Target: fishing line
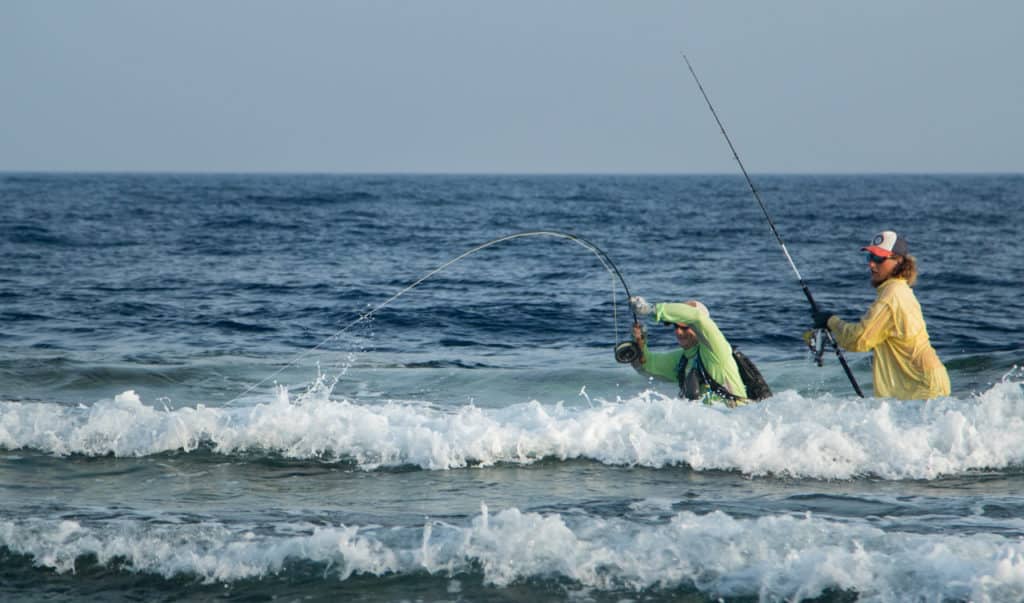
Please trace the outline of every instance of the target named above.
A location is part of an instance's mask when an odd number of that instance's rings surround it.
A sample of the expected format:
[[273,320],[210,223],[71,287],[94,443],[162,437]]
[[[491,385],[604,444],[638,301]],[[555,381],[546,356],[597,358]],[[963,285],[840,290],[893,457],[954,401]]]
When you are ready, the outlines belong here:
[[[789,264],[794,272],[813,311],[817,311],[818,307],[807,285],[796,266],[786,246],[769,214],[758,192],[746,170],[735,148],[688,58],[683,54],[684,60],[725,139],[750,189],[758,203]],[[832,345],[847,376],[856,393],[862,398],[864,395],[831,331],[826,327],[823,331],[830,344]]]
[[[582,237],[561,231],[549,230],[534,230],[521,232],[503,236],[481,244],[457,256],[428,272],[378,305],[349,323],[339,330],[311,348],[297,355],[290,362],[230,400],[225,404],[231,404],[282,373],[346,332],[354,326],[372,317],[384,308],[432,277],[454,264],[482,250],[506,241],[522,238],[540,236],[548,236],[572,241],[591,251],[598,259],[611,276],[613,316],[616,345],[616,358],[629,357],[635,347],[631,341],[619,343],[618,314],[615,292],[616,278],[621,284],[627,298],[631,297],[627,283],[618,268],[606,253],[601,248]],[[635,312],[631,308],[634,324],[638,324],[639,320]],[[631,359],[618,361],[628,363]]]

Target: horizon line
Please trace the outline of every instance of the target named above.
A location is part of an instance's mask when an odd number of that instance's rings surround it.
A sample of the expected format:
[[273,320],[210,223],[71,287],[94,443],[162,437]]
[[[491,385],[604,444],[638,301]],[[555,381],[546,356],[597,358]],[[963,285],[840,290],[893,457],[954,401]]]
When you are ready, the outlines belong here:
[[[619,172],[607,171],[597,172],[575,171],[556,172],[552,171],[464,171],[286,171],[154,170],[13,170],[0,169],[0,175],[113,175],[136,176],[312,176],[427,177],[431,176],[448,177],[565,177],[665,177],[688,176],[700,177],[715,176],[733,176],[742,177],[742,173],[718,171],[698,172],[626,171]],[[752,175],[809,177],[814,176],[1023,176],[1023,171],[809,171],[751,172]]]

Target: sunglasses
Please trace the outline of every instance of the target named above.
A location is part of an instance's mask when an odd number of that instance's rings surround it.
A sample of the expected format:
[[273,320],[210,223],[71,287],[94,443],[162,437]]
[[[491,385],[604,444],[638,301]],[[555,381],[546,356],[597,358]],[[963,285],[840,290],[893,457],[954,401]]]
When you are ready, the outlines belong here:
[[884,257],[876,255],[872,253],[868,253],[866,257],[867,257],[868,262],[872,262],[876,264],[880,264],[889,259],[893,256]]

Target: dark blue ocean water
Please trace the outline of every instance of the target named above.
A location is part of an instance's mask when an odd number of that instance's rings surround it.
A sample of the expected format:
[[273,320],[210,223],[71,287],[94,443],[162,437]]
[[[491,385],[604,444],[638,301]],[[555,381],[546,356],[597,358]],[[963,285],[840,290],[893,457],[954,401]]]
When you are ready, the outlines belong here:
[[[922,271],[917,290],[935,347],[952,375],[953,396],[925,403],[857,398],[833,355],[817,368],[799,338],[810,322],[807,301],[742,176],[361,176],[0,174],[0,598],[7,600],[270,600],[589,601],[652,600],[999,601],[1024,599],[1024,380],[1022,207],[1024,176],[754,176],[769,211],[817,302],[852,320],[874,299],[861,247],[882,228],[904,232]],[[613,359],[612,347],[628,335],[630,318],[622,289],[594,252],[570,240],[549,236],[519,237],[481,249],[432,274],[440,266],[497,237],[533,230],[556,230],[581,236],[607,253],[633,291],[655,302],[701,298],[730,340],[757,361],[777,395],[763,403],[733,410],[677,400],[674,385],[650,383]],[[869,355],[847,354],[859,382],[871,394]],[[652,326],[652,345],[670,349],[674,337]]]

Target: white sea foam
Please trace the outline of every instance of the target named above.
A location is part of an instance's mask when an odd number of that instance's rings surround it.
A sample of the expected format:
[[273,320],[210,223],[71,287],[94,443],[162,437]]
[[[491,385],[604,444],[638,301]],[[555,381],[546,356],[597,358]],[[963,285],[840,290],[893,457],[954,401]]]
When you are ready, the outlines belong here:
[[778,474],[830,479],[872,475],[890,479],[929,479],[981,469],[999,469],[1024,464],[1024,389],[1018,380],[1007,379],[975,398],[908,402],[870,399],[804,398],[790,390],[762,403],[736,409],[700,405],[650,392],[620,402],[595,401],[587,408],[533,401],[490,410],[471,405],[446,408],[411,402],[364,403],[330,399],[324,391],[292,400],[283,389],[273,401],[245,407],[191,407],[168,409],[145,405],[132,390],[89,406],[70,407],[46,403],[0,402],[0,448],[36,450],[54,454],[141,456],[208,446],[219,454],[268,453],[296,459],[347,459],[366,469],[409,464],[432,470],[501,463],[530,463],[543,458],[596,460],[605,463],[659,467],[684,463],[698,470],[737,470],[750,475]]
[[995,535],[930,535],[883,531],[862,523],[839,523],[808,515],[737,519],[717,511],[703,516],[683,511],[660,525],[580,515],[539,514],[510,509],[491,515],[485,507],[469,524],[460,526],[431,521],[422,527],[290,526],[286,529],[235,527],[214,523],[185,526],[154,525],[139,520],[80,523],[68,520],[36,519],[0,522],[0,545],[31,558],[36,565],[71,573],[90,555],[101,564],[168,577],[191,574],[206,582],[229,582],[294,572],[292,562],[312,562],[325,566],[324,576],[344,580],[355,574],[375,575],[423,573],[450,577],[481,572],[486,583],[499,587],[530,579],[566,579],[584,587],[612,591],[696,589],[710,596],[759,598],[767,601],[813,598],[828,589],[857,591],[862,601],[949,600],[1004,601],[1024,598],[1024,542]]

